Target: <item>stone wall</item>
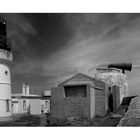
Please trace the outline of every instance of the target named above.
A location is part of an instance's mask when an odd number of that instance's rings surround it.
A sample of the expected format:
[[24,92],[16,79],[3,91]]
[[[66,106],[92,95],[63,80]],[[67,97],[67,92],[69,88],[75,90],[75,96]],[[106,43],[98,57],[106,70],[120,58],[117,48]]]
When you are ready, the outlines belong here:
[[136,97],[131,100],[131,101],[128,109],[124,116],[120,121],[118,125],[119,126],[140,126],[140,97]]
[[89,118],[90,117],[89,108],[89,101],[88,97],[68,97],[64,98],[64,115],[66,118],[73,117]]
[[106,113],[106,107],[105,109],[106,105],[105,107],[106,101],[105,103],[106,100],[105,99],[106,97],[104,91],[100,90],[96,90],[95,88],[95,114],[98,116],[104,116]]
[[95,75],[96,78],[103,81],[104,82],[110,86],[110,87],[115,85],[119,87],[120,89],[120,102],[122,102],[123,97],[127,96],[128,94],[128,84],[126,79],[126,75],[122,73],[118,72],[105,72],[101,73],[97,71],[97,73]]
[[62,117],[66,118],[71,117],[78,117],[89,118],[90,116],[90,105],[89,101],[90,103],[89,94],[89,86],[87,89],[87,96],[85,97],[65,97],[64,94],[64,88],[62,87],[55,87],[57,88],[52,88],[51,105],[51,113],[52,117]]
[[64,117],[64,110],[63,105],[64,91],[63,87],[55,87],[51,89],[51,106],[50,111],[51,109],[51,116],[54,117]]
[[[55,88],[52,88],[51,93],[52,93],[51,100],[51,115],[54,117],[63,117],[65,118],[74,117],[91,118],[95,116],[96,115],[104,116],[106,114],[108,106],[107,95],[106,91],[107,93],[106,87],[104,82],[97,80],[96,79],[93,83],[89,82],[82,83],[82,87],[84,84],[87,88],[86,95],[86,97],[78,96],[65,97],[65,93],[64,88],[66,86],[79,86],[79,81],[77,81],[77,78],[74,78],[74,80],[70,78],[71,84],[68,80],[64,85],[64,83]],[[67,85],[67,83],[70,83],[70,85]],[[92,78],[89,79],[93,80]],[[84,82],[83,80],[82,82]],[[76,85],[75,83],[76,81]]]

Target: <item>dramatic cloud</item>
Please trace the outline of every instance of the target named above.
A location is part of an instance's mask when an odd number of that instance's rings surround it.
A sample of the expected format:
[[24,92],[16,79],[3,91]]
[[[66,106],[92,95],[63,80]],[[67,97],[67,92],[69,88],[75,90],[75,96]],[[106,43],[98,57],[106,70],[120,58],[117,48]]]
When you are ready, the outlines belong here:
[[128,79],[130,92],[131,95],[138,94],[139,88],[140,54],[140,14],[99,14],[94,14],[1,14],[7,19],[8,35],[11,41],[14,57],[14,65],[12,69],[13,85],[13,92],[17,92],[21,87],[22,82],[29,82],[37,93],[44,89],[48,89],[66,79],[76,73],[81,72],[94,76],[96,66],[103,63],[116,62],[133,62],[134,67],[132,72],[127,72]]
[[[75,38],[63,49],[51,55],[44,67],[49,74],[56,75],[61,75],[60,79],[62,80],[62,75],[69,72],[69,74],[74,74],[77,72],[81,72],[89,74],[94,76],[96,66],[103,63],[116,62],[132,62],[134,66],[136,65],[140,66],[140,40],[139,42],[140,34],[140,20],[139,15],[137,16],[132,14],[128,15],[127,14],[123,15],[119,14],[109,16],[105,14],[99,14],[93,15],[93,19],[91,13],[90,15],[84,14],[85,15],[77,14],[79,15],[67,15],[69,16],[66,22],[70,25],[71,30],[73,29],[75,32]],[[137,94],[139,82],[138,75],[138,71],[135,70],[135,66],[134,69],[131,73],[128,73],[128,79],[130,87],[130,94]],[[64,80],[69,77],[64,76]],[[67,22],[71,20],[71,23]],[[107,16],[107,18],[104,17]],[[72,16],[72,20],[71,17]]]

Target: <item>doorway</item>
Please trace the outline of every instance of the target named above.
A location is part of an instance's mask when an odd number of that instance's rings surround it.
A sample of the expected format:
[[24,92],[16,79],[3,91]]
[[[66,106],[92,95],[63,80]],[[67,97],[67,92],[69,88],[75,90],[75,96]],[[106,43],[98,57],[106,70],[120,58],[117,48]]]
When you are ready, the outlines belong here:
[[109,112],[113,112],[113,94],[111,92],[111,87],[109,87],[108,102],[108,108]]
[[120,94],[119,87],[117,86],[111,86],[113,87],[109,87],[108,102],[108,108],[109,112],[117,112],[118,109],[120,105]]

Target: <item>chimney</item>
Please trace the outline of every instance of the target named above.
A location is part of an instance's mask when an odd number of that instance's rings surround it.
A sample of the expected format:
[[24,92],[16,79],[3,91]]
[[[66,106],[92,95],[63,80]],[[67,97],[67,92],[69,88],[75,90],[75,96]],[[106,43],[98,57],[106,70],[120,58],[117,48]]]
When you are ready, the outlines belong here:
[[22,88],[22,95],[25,95],[26,93],[25,89],[26,87],[25,83],[23,83]]
[[29,95],[30,93],[30,87],[28,83],[26,86],[26,95]]

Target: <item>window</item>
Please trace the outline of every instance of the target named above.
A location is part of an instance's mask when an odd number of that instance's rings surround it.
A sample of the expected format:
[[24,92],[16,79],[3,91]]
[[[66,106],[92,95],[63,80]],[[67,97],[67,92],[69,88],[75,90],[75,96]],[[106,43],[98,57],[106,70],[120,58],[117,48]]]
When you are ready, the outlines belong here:
[[24,99],[23,104],[23,110],[26,110],[26,101]]
[[45,101],[45,107],[47,110],[48,106],[48,101]]
[[9,106],[9,100],[6,100],[6,112],[9,112],[10,111]]
[[42,103],[41,108],[41,112],[44,112],[44,105]]
[[87,90],[86,85],[82,85],[80,86],[66,86],[64,87],[65,93],[65,97],[86,97],[87,95]]
[[8,75],[8,71],[5,71],[5,75]]

